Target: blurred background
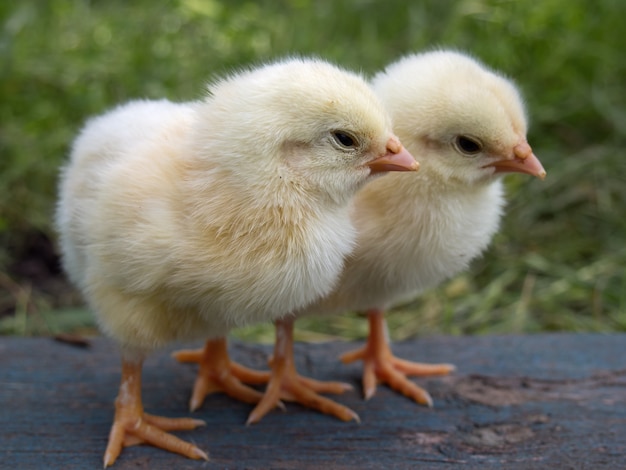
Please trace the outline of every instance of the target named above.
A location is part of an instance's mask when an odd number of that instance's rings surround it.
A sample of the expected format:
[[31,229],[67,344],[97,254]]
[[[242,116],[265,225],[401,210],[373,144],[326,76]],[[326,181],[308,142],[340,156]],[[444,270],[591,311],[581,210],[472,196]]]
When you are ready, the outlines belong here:
[[[448,46],[469,52],[516,80],[525,95],[531,122],[529,141],[549,173],[544,182],[521,175],[506,176],[509,205],[503,225],[486,255],[466,272],[388,315],[392,336],[397,340],[427,334],[533,333],[543,331],[626,331],[626,34],[624,27],[626,4],[623,0],[545,0],[541,2],[501,0],[417,1],[230,0],[126,1],[118,0],[24,0],[0,4],[0,335],[95,334],[94,320],[60,272],[52,223],[58,171],[78,130],[87,118],[132,98],[167,98],[180,101],[201,98],[206,81],[238,67],[294,53],[316,55],[370,75],[406,53]],[[353,314],[298,322],[297,339],[312,340],[365,337],[367,322]],[[272,341],[272,326],[260,325],[236,332],[235,336],[256,341]]]

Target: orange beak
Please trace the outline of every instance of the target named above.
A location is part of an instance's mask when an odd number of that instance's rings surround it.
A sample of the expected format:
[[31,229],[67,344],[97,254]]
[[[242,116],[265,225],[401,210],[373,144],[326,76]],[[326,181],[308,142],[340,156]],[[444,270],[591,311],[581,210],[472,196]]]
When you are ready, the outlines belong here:
[[529,144],[525,141],[522,142],[514,147],[513,158],[497,161],[488,165],[490,167],[494,167],[496,173],[501,173],[516,172],[528,174],[539,178],[543,180],[546,176],[546,172],[538,158],[534,154]]
[[394,171],[417,171],[419,168],[419,164],[414,158],[402,145],[397,138],[392,137],[388,140],[386,148],[387,153],[369,162],[367,166],[370,168],[372,174]]

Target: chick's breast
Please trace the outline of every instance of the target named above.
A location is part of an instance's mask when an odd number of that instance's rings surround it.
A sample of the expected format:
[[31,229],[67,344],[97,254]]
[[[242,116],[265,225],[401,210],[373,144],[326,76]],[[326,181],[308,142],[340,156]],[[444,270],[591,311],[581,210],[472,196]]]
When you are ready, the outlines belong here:
[[[357,245],[347,262],[340,284],[345,292],[341,293],[341,288],[331,296],[341,295],[341,307],[362,310],[373,308],[385,309],[395,304],[413,299],[416,295],[467,268],[470,262],[487,248],[493,235],[498,229],[504,201],[501,181],[496,181],[478,191],[458,193],[454,191],[445,192],[435,187],[430,188],[426,178],[415,175],[391,174],[370,184],[359,193],[356,199],[353,219],[358,232]],[[399,204],[405,200],[404,211],[390,210],[394,203]],[[406,200],[415,201],[411,204],[406,204]]]

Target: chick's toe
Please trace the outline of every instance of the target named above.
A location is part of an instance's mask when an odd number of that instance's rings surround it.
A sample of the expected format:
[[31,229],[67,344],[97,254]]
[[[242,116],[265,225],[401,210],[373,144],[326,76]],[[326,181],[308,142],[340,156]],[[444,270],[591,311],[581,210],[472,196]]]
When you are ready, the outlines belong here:
[[249,416],[246,424],[253,424],[259,421],[282,400],[296,402],[302,405],[336,417],[344,421],[354,420],[360,422],[359,416],[352,410],[327,398],[321,396],[317,393],[342,393],[353,388],[348,384],[337,382],[323,382],[300,376],[296,371],[293,356],[293,319],[276,320],[276,338],[274,354],[270,362],[272,370],[271,377],[264,395],[262,399]]
[[124,447],[145,443],[195,459],[201,459],[208,460],[208,455],[196,446],[180,439],[165,431],[184,430],[190,430],[205,425],[205,421],[188,418],[169,418],[151,415],[144,413],[141,396],[141,363],[122,361],[122,378],[118,395],[115,404],[116,409],[113,424],[109,436],[109,440],[104,457],[104,468],[113,465]]
[[190,401],[190,410],[194,411],[201,407],[207,395],[218,392],[222,392],[238,400],[248,403],[255,404],[259,402],[263,395],[245,384],[266,384],[270,378],[270,373],[253,370],[232,361],[229,357],[226,338],[222,337],[215,339],[207,340],[203,349],[195,350],[182,350],[174,352],[172,356],[180,362],[190,362],[199,364],[199,369]]
[[384,312],[380,310],[372,310],[368,312],[369,334],[366,344],[361,348],[346,353],[341,356],[342,363],[348,363],[360,360],[364,361],[363,380],[362,378],[365,400],[373,397],[376,391],[377,383],[381,382],[387,384],[393,389],[417,402],[432,407],[432,399],[427,391],[408,380],[407,376],[445,375],[454,371],[456,366],[449,364],[428,364],[409,361],[395,357],[390,349],[389,342],[386,336]]

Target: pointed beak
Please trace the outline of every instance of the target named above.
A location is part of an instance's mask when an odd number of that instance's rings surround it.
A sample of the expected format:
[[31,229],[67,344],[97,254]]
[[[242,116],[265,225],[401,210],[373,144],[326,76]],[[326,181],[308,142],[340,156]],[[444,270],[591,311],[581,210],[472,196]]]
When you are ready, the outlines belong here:
[[513,158],[497,161],[486,166],[495,168],[495,173],[506,173],[515,172],[528,174],[539,178],[543,180],[546,176],[546,172],[538,158],[534,154],[529,144],[525,140],[513,148]]
[[419,168],[419,164],[409,152],[405,149],[397,138],[393,137],[388,140],[386,148],[387,152],[383,155],[369,162],[367,166],[370,168],[372,174],[394,171],[417,171]]

